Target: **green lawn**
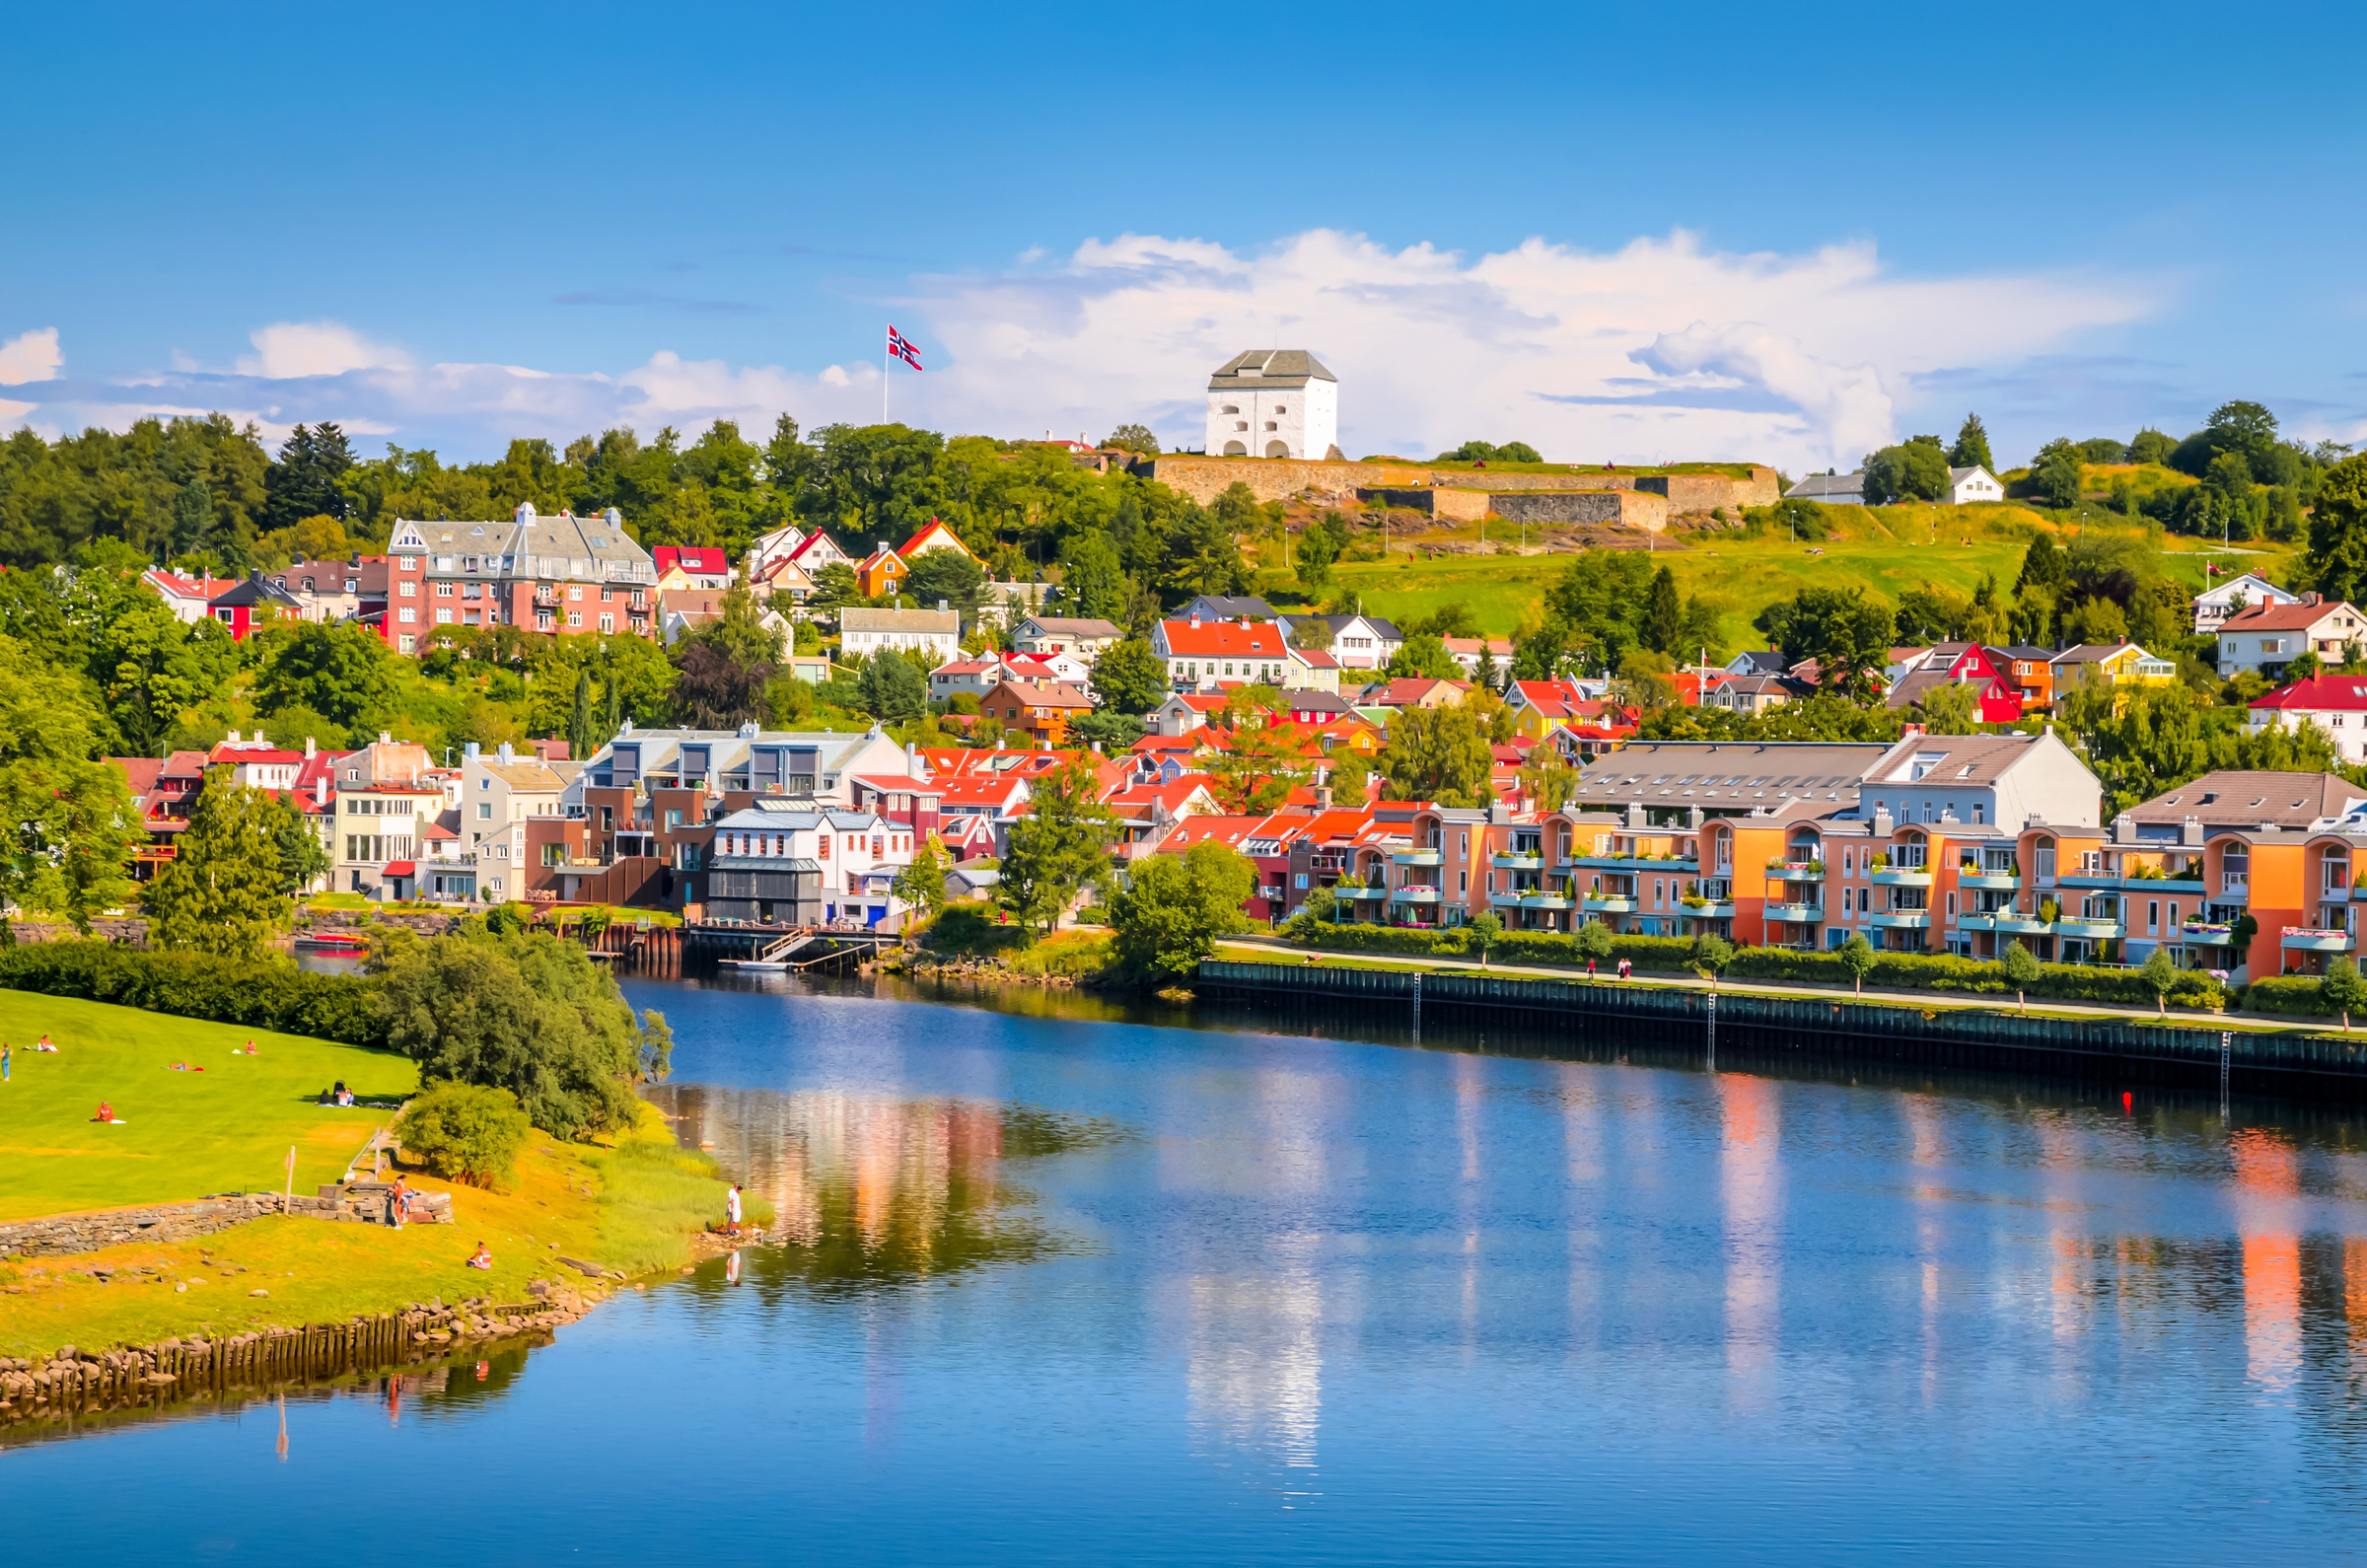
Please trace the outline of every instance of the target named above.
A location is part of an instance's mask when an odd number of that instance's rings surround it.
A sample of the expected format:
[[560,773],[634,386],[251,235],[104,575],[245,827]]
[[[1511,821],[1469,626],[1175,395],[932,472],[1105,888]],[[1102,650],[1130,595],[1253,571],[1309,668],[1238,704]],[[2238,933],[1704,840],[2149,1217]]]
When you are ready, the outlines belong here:
[[[0,1036],[14,1047],[11,1079],[0,1087],[0,1220],[188,1199],[219,1191],[282,1187],[288,1149],[296,1148],[295,1189],[303,1193],[341,1175],[349,1158],[390,1115],[385,1109],[323,1107],[314,1101],[340,1078],[359,1096],[395,1098],[417,1087],[417,1068],[404,1056],[30,992],[0,991]],[[91,1120],[101,1100],[110,1103],[120,1125]],[[56,1055],[28,1049],[44,1033],[60,1047]],[[232,1054],[252,1038],[259,1055]]]

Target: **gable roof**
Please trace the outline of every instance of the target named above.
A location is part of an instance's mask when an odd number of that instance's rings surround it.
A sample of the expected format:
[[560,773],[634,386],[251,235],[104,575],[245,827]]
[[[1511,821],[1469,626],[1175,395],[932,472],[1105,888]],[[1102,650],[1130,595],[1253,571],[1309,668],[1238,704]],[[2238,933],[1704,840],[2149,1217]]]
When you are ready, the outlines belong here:
[[1804,498],[1813,499],[1833,495],[1862,496],[1865,475],[1861,472],[1842,475],[1808,475],[1796,482],[1786,494],[1786,498]]
[[686,572],[704,575],[728,575],[730,569],[727,552],[722,547],[659,545],[652,552],[652,560],[660,576],[678,564]]
[[2303,828],[2340,816],[2367,795],[2360,787],[2332,774],[2223,769],[2201,775],[2124,813],[2138,824],[2173,825],[2194,817],[2207,825],[2238,825],[2249,828],[2267,821],[2281,828]]
[[959,612],[950,610],[865,608],[849,606],[838,611],[841,633],[851,631],[959,634]]
[[1232,392],[1277,388],[1304,388],[1312,379],[1336,383],[1336,378],[1311,353],[1302,349],[1271,349],[1247,351],[1234,357],[1212,374],[1207,390],[1214,392]]
[[2334,602],[2254,605],[2221,622],[2220,633],[2264,630],[2307,630],[2337,611],[2346,612],[2355,618],[2361,613],[2346,602]]
[[972,554],[953,530],[940,519],[932,518],[910,535],[895,552],[906,558],[923,545],[948,544],[967,556]]
[[1280,628],[1272,622],[1256,622],[1246,625],[1234,620],[1169,620],[1161,622],[1161,633],[1172,657],[1202,658],[1243,658],[1280,660],[1286,656],[1286,647]]
[[2251,702],[2250,709],[2260,712],[2293,711],[2367,711],[2367,677],[2322,673],[2290,683]]
[[1070,637],[1123,639],[1123,629],[1105,619],[1091,618],[1029,616],[1022,621],[1022,627],[1033,625],[1044,634]]

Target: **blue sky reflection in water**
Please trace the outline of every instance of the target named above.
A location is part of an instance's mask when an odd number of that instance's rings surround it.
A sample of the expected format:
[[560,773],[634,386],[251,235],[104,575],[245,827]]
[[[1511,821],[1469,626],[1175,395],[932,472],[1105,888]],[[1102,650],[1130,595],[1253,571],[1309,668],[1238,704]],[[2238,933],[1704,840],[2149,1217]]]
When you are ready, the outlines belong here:
[[877,1561],[1660,1561],[1708,1555],[1777,1561],[2257,1561],[2359,1555],[2367,1325],[2367,1159],[2354,1121],[2241,1105],[2231,1131],[2210,1106],[1992,1080],[1925,1091],[1600,1063],[1572,1063],[876,1000],[633,984],[675,1021],[679,1078],[665,1098],[814,1244],[622,1299],[466,1396],[421,1390],[394,1424],[370,1398],[293,1401],[284,1466],[267,1406],[0,1452],[17,1547],[320,1560],[392,1545],[442,1563],[841,1557]]

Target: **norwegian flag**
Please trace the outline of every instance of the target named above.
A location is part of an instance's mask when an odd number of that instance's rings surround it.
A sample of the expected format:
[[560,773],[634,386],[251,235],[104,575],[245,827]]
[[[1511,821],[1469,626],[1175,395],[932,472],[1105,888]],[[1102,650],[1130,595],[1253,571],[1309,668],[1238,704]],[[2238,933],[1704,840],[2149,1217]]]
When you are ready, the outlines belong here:
[[891,358],[901,360],[917,371],[923,370],[916,347],[910,340],[903,337],[892,323],[888,328],[887,351]]

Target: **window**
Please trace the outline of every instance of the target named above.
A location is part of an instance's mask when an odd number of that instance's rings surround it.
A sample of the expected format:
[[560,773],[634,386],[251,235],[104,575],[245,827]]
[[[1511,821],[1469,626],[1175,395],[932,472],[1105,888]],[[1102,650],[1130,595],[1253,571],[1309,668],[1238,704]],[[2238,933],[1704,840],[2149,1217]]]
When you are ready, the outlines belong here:
[[614,629],[614,617],[612,613],[604,612],[600,614],[599,619],[600,630],[604,633],[611,633]]
[[449,582],[441,582],[435,585],[437,598],[449,598],[454,597],[454,585]]
[[1468,857],[1470,833],[1466,831],[1460,835],[1459,859]]
[[411,582],[404,582],[398,585],[398,596],[404,598],[411,598],[416,597],[418,584]]
[[2149,900],[2147,906],[2147,928],[2149,933],[2157,932],[2159,928],[2160,900]]
[[439,607],[436,614],[438,624],[452,624],[454,620],[454,611],[448,607]]
[[1469,875],[1468,871],[1460,871],[1458,875],[1458,890],[1459,895],[1468,895],[1468,883]]
[[583,623],[582,612],[572,610],[567,613],[567,624],[571,627],[580,627]]
[[[417,611],[414,607],[406,606],[400,608],[398,612],[398,623],[405,625],[415,624]],[[412,585],[403,585],[407,587]]]
[[478,802],[476,815],[479,820],[490,820],[492,817],[492,803],[488,801]]

